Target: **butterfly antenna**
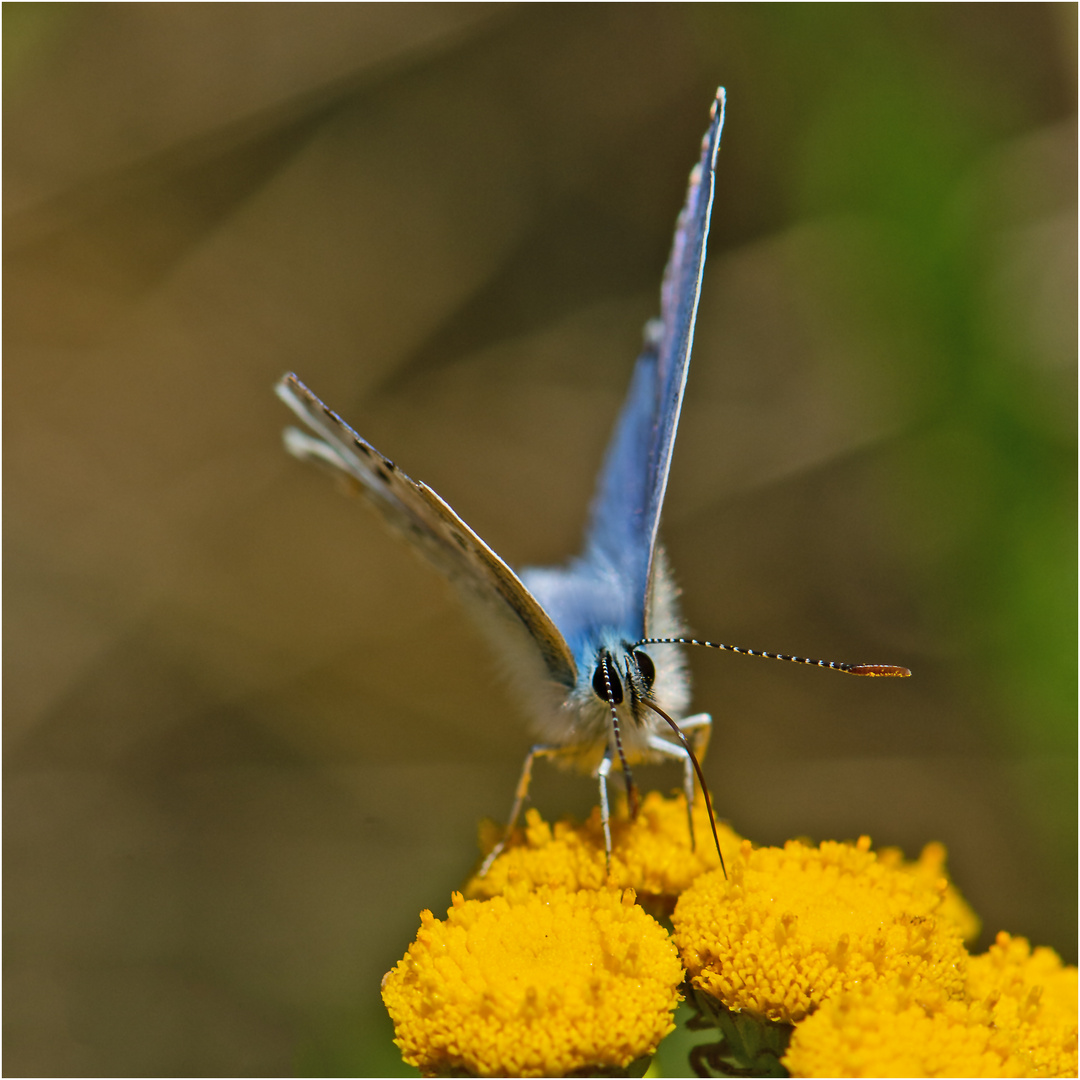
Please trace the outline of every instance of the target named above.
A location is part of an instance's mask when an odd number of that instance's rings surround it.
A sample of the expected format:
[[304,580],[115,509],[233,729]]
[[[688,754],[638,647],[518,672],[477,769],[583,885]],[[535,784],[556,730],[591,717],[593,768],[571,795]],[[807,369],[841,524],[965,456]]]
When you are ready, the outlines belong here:
[[622,742],[620,726],[617,713],[609,665],[613,662],[609,655],[605,655],[601,664],[607,700],[610,708],[612,720],[614,740],[625,782],[631,818],[636,819],[639,807],[638,793],[625,754]]
[[910,677],[912,673],[908,668],[894,665],[876,664],[853,664],[809,658],[689,638],[672,637],[670,638],[648,638],[638,641],[634,647],[655,644],[678,644],[702,646],[743,655],[790,662],[805,665],[816,666],[854,675],[874,677]]
[[664,719],[680,741],[693,766],[703,793],[715,846],[725,878],[727,878],[726,869],[716,830],[710,794],[699,763],[685,735],[674,720],[665,712],[655,704],[646,698],[640,698],[641,702]]

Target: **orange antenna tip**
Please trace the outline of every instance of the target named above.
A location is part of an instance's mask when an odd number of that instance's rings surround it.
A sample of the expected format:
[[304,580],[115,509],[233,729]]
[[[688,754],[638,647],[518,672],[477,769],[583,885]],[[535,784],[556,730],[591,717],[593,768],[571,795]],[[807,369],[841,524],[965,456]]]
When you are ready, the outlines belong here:
[[910,677],[912,673],[908,668],[894,665],[865,664],[850,666],[847,670],[849,674],[877,677]]

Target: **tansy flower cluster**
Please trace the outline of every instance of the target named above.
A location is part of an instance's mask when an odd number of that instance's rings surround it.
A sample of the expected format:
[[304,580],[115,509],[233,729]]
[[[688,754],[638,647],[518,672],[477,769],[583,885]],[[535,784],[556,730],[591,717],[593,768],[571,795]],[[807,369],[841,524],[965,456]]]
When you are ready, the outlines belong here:
[[795,1029],[785,1063],[793,1076],[904,1076],[1065,1077],[1077,1075],[1077,968],[1064,966],[1050,949],[1031,950],[1026,940],[1001,933],[987,954],[969,958],[964,992],[952,997],[936,986],[914,986],[897,979],[886,980],[837,995]]
[[634,891],[611,888],[571,891],[543,886],[535,891],[515,890],[482,903],[455,895],[445,923],[424,911],[417,939],[404,959],[383,979],[383,998],[391,1014],[405,1060],[432,1074],[460,1068],[473,1075],[556,1076],[603,1067],[623,1068],[654,1051],[661,1038],[670,1031],[683,969],[667,932],[635,903]]
[[959,926],[941,914],[945,882],[929,884],[915,874],[900,873],[877,860],[865,836],[855,845],[828,842],[815,849],[793,840],[781,848],[754,848],[745,840],[727,878],[712,872],[703,876],[681,896],[674,915],[675,937],[693,984],[730,1009],[746,1010],[767,1020],[796,1023],[841,991],[897,976],[908,982],[927,982],[958,995],[963,985],[966,956]]
[[[609,884],[634,889],[641,904],[656,915],[670,915],[680,894],[704,871],[719,869],[720,861],[712,837],[707,811],[700,798],[693,806],[693,835],[684,798],[665,799],[659,792],[648,792],[635,819],[630,820],[625,814],[612,820],[612,855],[608,869],[600,810],[596,808],[584,826],[565,820],[549,825],[534,808],[527,811],[525,829],[519,832],[483,878],[474,875],[463,890],[467,897],[486,898],[502,894],[510,886],[558,885],[571,889],[596,889]],[[722,851],[736,851],[742,839],[726,825],[717,823],[717,832]],[[481,845],[491,850],[499,836],[498,828],[491,823],[482,830]]]
[[[608,873],[598,812],[581,826],[565,820],[550,826],[534,810],[485,877],[471,879],[442,922],[424,911],[417,941],[384,980],[383,992],[405,1060],[431,1075],[634,1075],[670,1029],[681,986],[699,1011],[698,1025],[715,1025],[717,1041],[694,1050],[699,1074],[826,1076],[1077,1076],[1077,974],[1053,953],[1002,933],[987,955],[970,957],[963,943],[978,934],[978,920],[946,877],[943,847],[932,843],[910,864],[895,849],[874,853],[868,841],[757,848],[725,827],[719,834],[729,873],[721,872],[703,807],[694,807],[693,842],[684,799],[647,795],[636,819],[612,822],[613,849]],[[645,909],[671,919],[672,936]],[[485,832],[489,850],[499,834]]]

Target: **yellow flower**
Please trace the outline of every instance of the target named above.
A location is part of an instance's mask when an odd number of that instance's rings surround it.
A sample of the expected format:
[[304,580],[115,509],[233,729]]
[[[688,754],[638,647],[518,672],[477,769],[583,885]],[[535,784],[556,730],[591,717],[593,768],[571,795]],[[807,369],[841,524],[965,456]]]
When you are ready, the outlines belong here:
[[795,1077],[911,1076],[916,1077],[1026,1077],[1077,1076],[1077,968],[1065,968],[1051,949],[1030,950],[1027,941],[999,934],[997,944],[986,954],[970,959],[965,997],[958,1000],[924,985],[915,994],[897,978],[840,994],[795,1028],[784,1064]]
[[1016,1051],[1027,1059],[1025,1076],[1076,1076],[1078,1071],[1077,968],[1064,966],[1054,950],[1043,947],[1032,950],[1024,938],[1013,938],[1002,931],[988,953],[970,959],[968,970],[968,994],[972,999],[985,1001],[993,1010],[995,1026],[1008,1036]]
[[878,859],[882,864],[917,876],[930,886],[943,889],[943,900],[939,915],[952,921],[959,927],[964,942],[971,942],[978,937],[982,922],[949,878],[945,868],[946,852],[945,846],[937,841],[925,845],[918,860],[906,863],[899,848],[883,848],[878,854]]
[[884,982],[840,994],[796,1027],[783,1062],[793,1077],[1021,1077],[1037,1074],[1026,1071],[1028,1063],[1014,1053],[1008,1041],[993,1027],[991,1014],[982,1004],[952,999],[923,985],[916,996],[896,982]]
[[799,1022],[829,997],[864,983],[901,975],[909,984],[931,984],[952,998],[963,995],[966,954],[957,922],[942,913],[948,883],[897,869],[871,852],[869,839],[863,836],[856,845],[826,842],[817,849],[792,840],[782,848],[754,848],[745,840],[736,858],[729,861],[729,879],[715,872],[702,875],[682,895],[674,912],[675,939],[694,985],[730,1009],[785,1023]]
[[532,891],[518,889],[487,901],[466,900],[456,892],[444,922],[423,911],[418,936],[406,955],[383,979],[383,999],[395,1024],[396,1040],[406,1062],[429,1074],[461,1069],[478,1076],[561,1076],[575,1070],[619,1068],[653,1052],[661,1038],[670,1031],[683,970],[667,932],[636,904],[632,890],[573,891],[547,887]]
[[[500,895],[510,888],[556,885],[571,889],[595,889],[610,885],[635,889],[643,906],[658,913],[669,914],[678,895],[702,872],[720,867],[703,799],[693,804],[695,843],[692,849],[684,796],[667,799],[655,791],[646,795],[636,820],[617,817],[611,821],[612,845],[610,880],[606,868],[604,837],[598,808],[583,826],[566,819],[550,826],[535,809],[527,811],[525,828],[491,866],[485,878],[473,877],[463,890],[468,898],[482,898]],[[741,840],[728,826],[716,825],[722,850],[734,855]],[[498,835],[492,827],[482,839],[489,851]]]

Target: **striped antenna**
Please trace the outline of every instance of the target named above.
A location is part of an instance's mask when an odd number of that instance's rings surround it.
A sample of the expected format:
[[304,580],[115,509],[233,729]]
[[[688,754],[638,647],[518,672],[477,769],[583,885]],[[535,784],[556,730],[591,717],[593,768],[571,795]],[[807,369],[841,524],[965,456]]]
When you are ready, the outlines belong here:
[[785,661],[803,665],[816,666],[854,675],[874,677],[908,677],[912,674],[908,668],[894,665],[876,664],[853,664],[808,658],[690,638],[671,637],[669,638],[647,638],[639,640],[633,647],[656,644],[677,644],[701,646],[742,655]]

